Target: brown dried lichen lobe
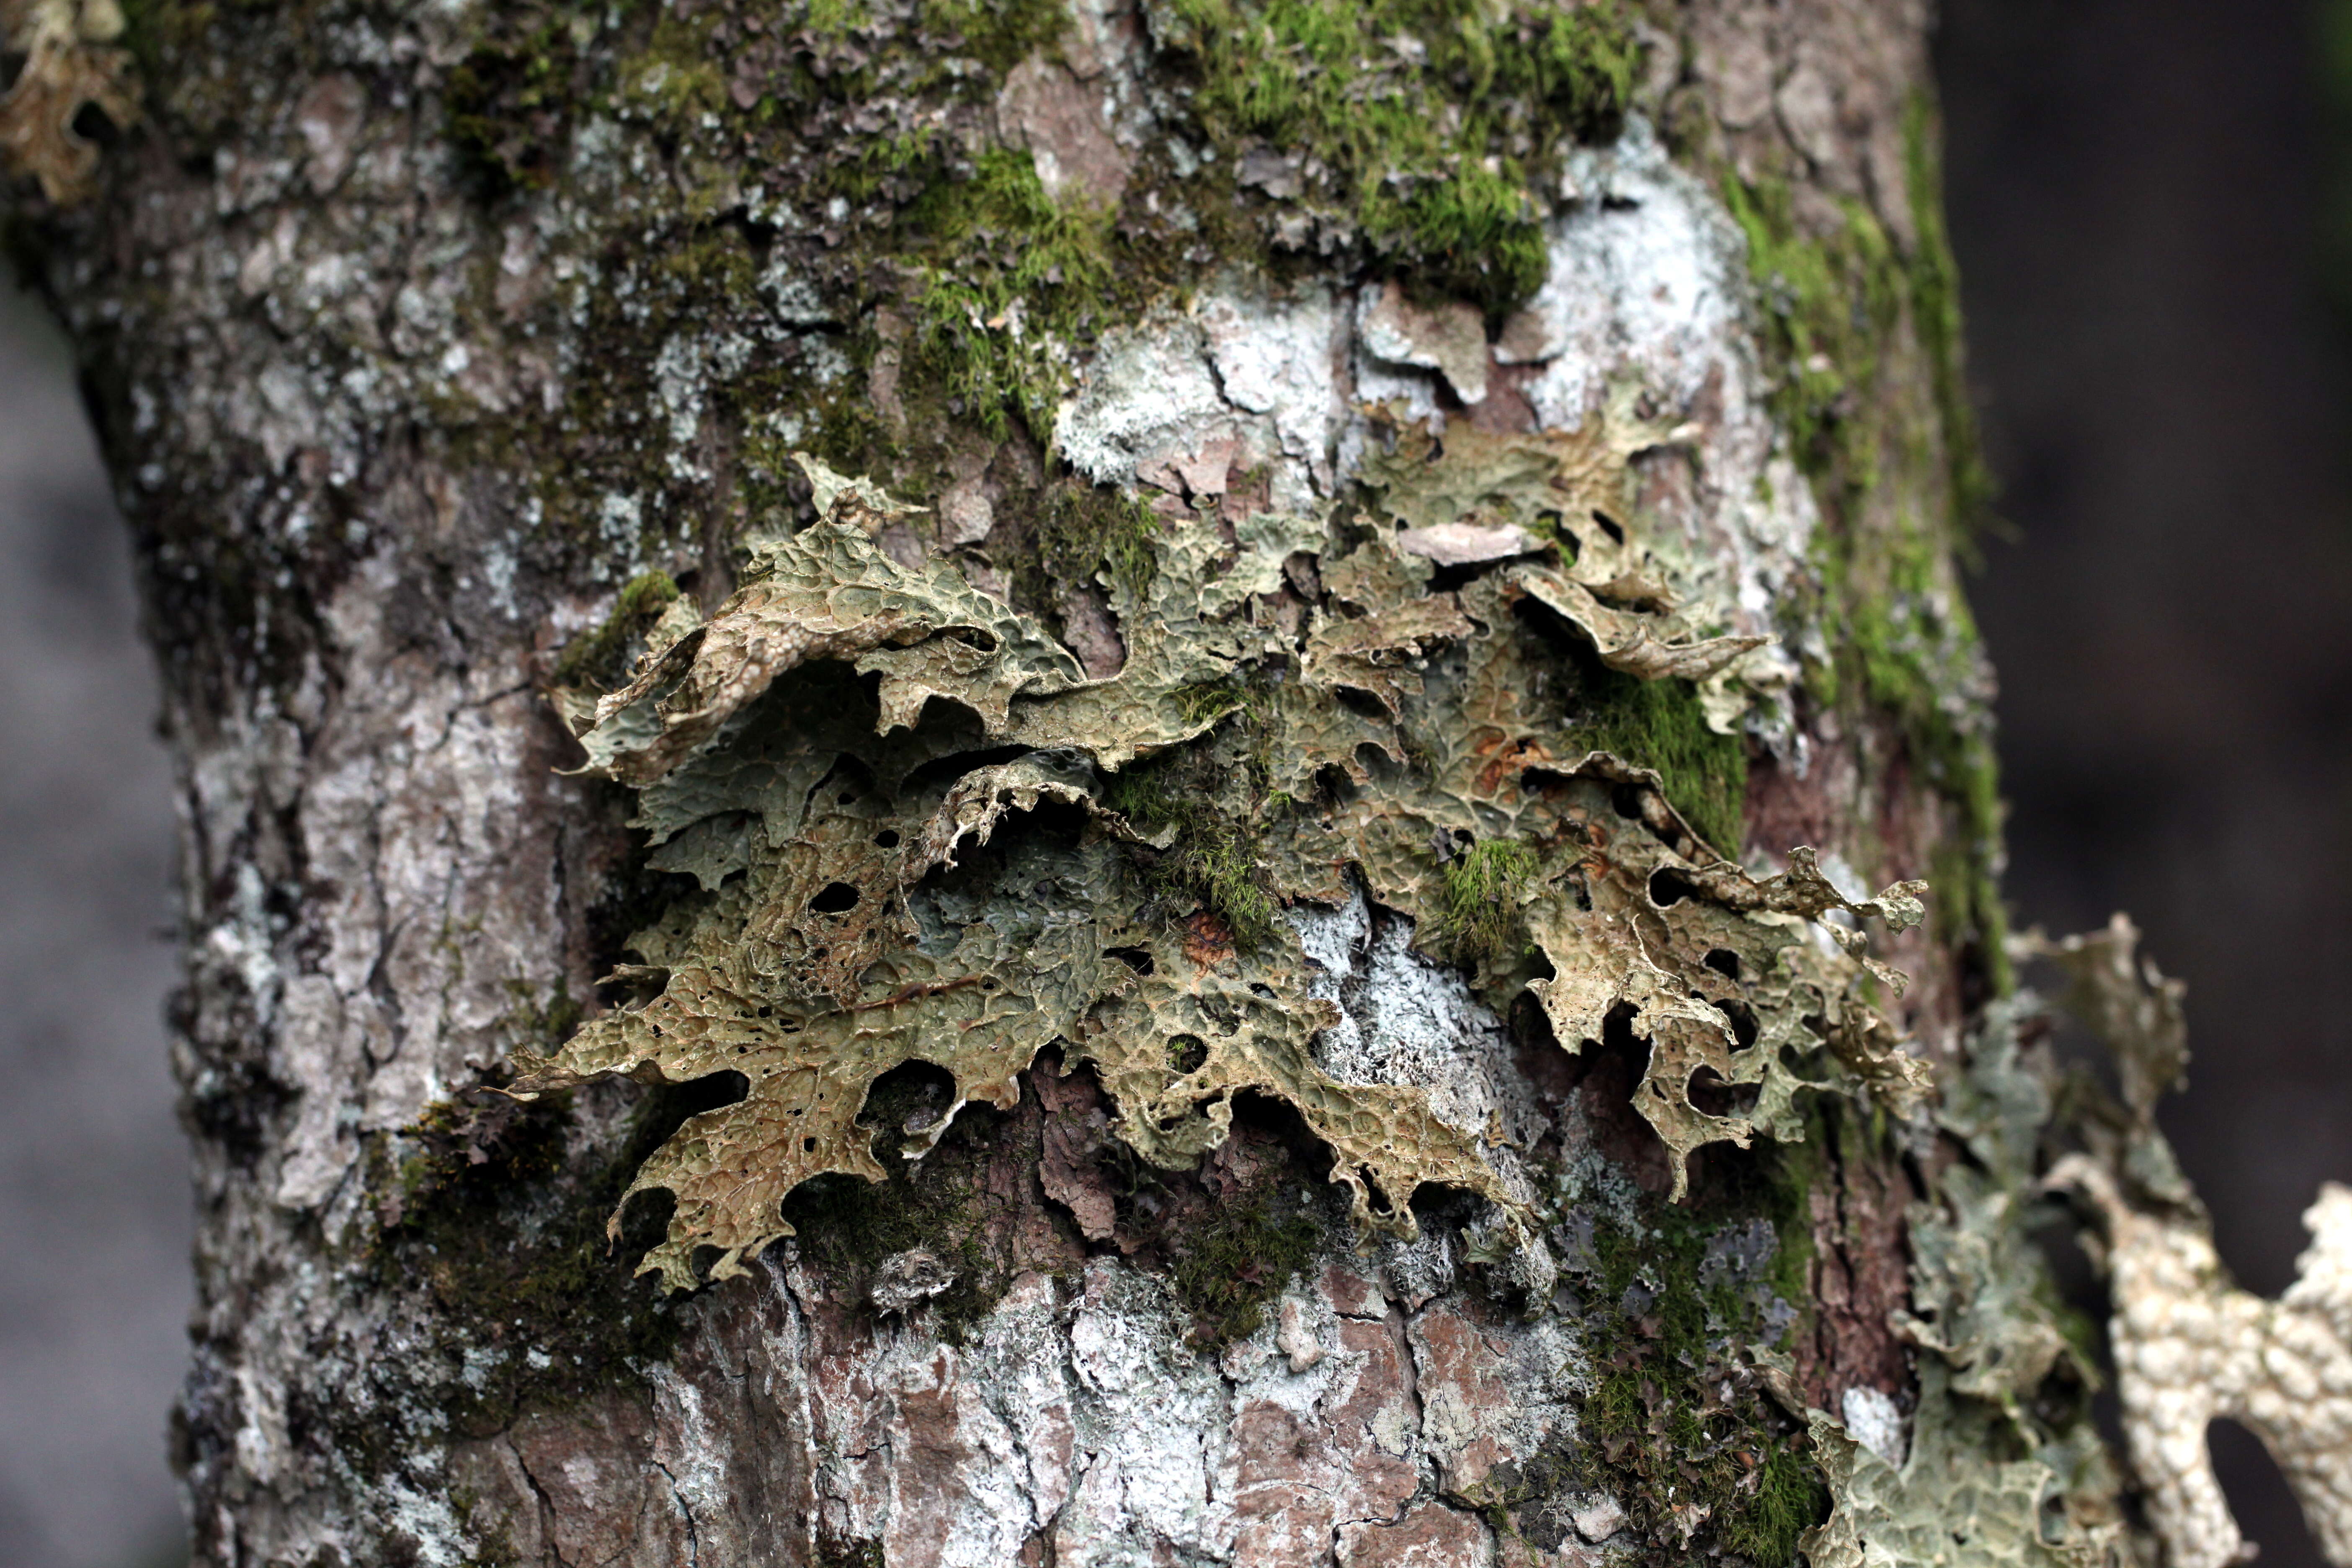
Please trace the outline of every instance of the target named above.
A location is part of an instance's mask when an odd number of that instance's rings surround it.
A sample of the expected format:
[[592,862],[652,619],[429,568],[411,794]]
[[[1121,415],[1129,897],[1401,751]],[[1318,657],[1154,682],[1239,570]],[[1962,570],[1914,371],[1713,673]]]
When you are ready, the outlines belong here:
[[[1263,743],[1228,772],[1262,778],[1269,798],[1250,803],[1254,873],[1276,900],[1343,904],[1359,888],[1432,930],[1443,925],[1448,863],[1465,841],[1509,837],[1526,850],[1491,928],[1524,931],[1557,977],[1538,986],[1563,1045],[1574,1051],[1620,1006],[1654,1043],[1640,1108],[1680,1157],[1706,1142],[1802,1136],[1790,1108],[1798,1089],[1874,1089],[1907,1104],[1925,1079],[1862,997],[1869,971],[1805,923],[1832,909],[1910,924],[1919,909],[1907,885],[1873,904],[1848,903],[1800,856],[1788,874],[1759,883],[1710,852],[1657,794],[1655,774],[1572,742],[1575,626],[1517,614],[1538,561],[1429,593],[1430,563],[1396,547],[1402,506],[1362,522],[1251,515],[1227,539],[1207,520],[1152,537],[1150,574],[1102,580],[1129,644],[1118,675],[1092,680],[1039,625],[977,590],[942,561],[904,566],[873,535],[905,508],[811,464],[827,510],[798,535],[757,542],[747,584],[704,626],[667,626],[627,687],[596,702],[583,738],[594,767],[636,784],[657,868],[693,872],[707,891],[635,941],[660,994],[594,1020],[551,1058],[521,1062],[523,1092],[617,1072],[676,1081],[733,1070],[749,1080],[743,1100],[694,1119],[641,1170],[631,1191],[662,1186],[677,1196],[668,1237],[642,1264],[681,1289],[696,1282],[695,1249],[716,1247],[715,1279],[787,1229],[777,1207],[797,1184],[823,1172],[880,1175],[857,1111],[879,1075],[919,1058],[953,1076],[954,1103],[905,1151],[919,1155],[966,1101],[1011,1102],[1015,1074],[1055,1040],[1093,1061],[1119,1109],[1118,1133],[1148,1160],[1186,1165],[1225,1139],[1237,1093],[1279,1098],[1329,1147],[1360,1222],[1410,1236],[1413,1191],[1433,1182],[1521,1207],[1475,1129],[1447,1123],[1418,1087],[1338,1081],[1317,1062],[1316,1037],[1336,1016],[1312,994],[1297,932],[1282,921],[1251,943],[1202,943],[1128,866],[1143,836],[1098,798],[1105,778],[1143,755],[1195,741],[1243,709]],[[1258,618],[1297,552],[1321,557],[1326,592],[1285,627]],[[1663,586],[1622,590],[1632,566],[1612,573],[1649,646],[1691,645]],[[1523,953],[1499,954],[1480,972],[1499,998],[1533,977]],[[1692,1096],[1754,1089],[1757,1105],[1701,1110]],[[1430,488],[1477,481],[1419,454]],[[1797,1061],[1827,1045],[1824,1077],[1803,1078]]]
[[93,186],[100,148],[75,131],[75,121],[86,108],[94,107],[118,128],[127,128],[139,115],[139,91],[129,50],[116,46],[124,30],[124,19],[117,0],[0,0],[0,37],[9,51],[26,57],[16,81],[0,97],[0,153],[12,174],[37,178],[47,201],[61,205],[85,199]]

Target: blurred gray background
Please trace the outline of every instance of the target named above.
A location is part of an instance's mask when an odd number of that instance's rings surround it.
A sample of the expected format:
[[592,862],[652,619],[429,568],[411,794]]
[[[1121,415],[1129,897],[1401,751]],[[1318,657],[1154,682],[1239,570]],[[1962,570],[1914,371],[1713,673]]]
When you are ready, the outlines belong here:
[[[2013,540],[1990,542],[1972,595],[2003,679],[2000,707],[2016,912],[2058,931],[2091,927],[2121,907],[2143,922],[2155,957],[2189,981],[2197,1065],[2166,1120],[2241,1279],[2267,1293],[2285,1285],[2304,1240],[2298,1216],[2322,1179],[2352,1180],[2352,1018],[2336,993],[2352,966],[2352,543],[2346,469],[2347,330],[2328,299],[2352,296],[2352,258],[2320,248],[2342,133],[2328,118],[2308,0],[1947,0],[1938,59],[1948,131],[1948,200],[1969,301],[1973,371]],[[158,1019],[168,983],[169,770],[152,735],[155,688],[135,630],[124,542],[94,458],[62,348],[21,300],[0,293],[0,808],[15,830],[0,838],[0,1049],[9,1088],[0,1110],[0,1564],[12,1568],[164,1568],[177,1532],[162,1429],[182,1357],[188,1203]],[[2319,1568],[2290,1500],[2251,1437],[2218,1434],[2225,1481],[2269,1568]]]
[[98,463],[63,343],[22,296],[0,290],[0,1563],[15,1568],[160,1568],[174,1560],[181,1524],[164,1458],[163,1420],[184,1361],[190,1220],[185,1164],[163,1045],[161,1007],[176,966],[168,935],[173,837],[169,764],[153,731],[158,695],[152,664],[137,637],[127,540]]
[[[2013,910],[2057,933],[2129,910],[2147,931],[2147,952],[2189,984],[2190,1091],[2168,1102],[2163,1124],[2215,1216],[2218,1248],[2242,1283],[2267,1295],[2284,1288],[2306,1238],[2299,1219],[2322,1180],[2352,1178],[2352,508],[2347,508],[2352,249],[2329,248],[2351,140],[2323,39],[2352,17],[2348,0],[1944,0],[1939,66],[1948,128],[1948,201],[1967,303],[1972,373],[2014,542],[1990,542],[1971,596],[1997,666]],[[2321,1568],[2290,1495],[2252,1436],[2217,1425],[2216,1468],[2266,1568]]]

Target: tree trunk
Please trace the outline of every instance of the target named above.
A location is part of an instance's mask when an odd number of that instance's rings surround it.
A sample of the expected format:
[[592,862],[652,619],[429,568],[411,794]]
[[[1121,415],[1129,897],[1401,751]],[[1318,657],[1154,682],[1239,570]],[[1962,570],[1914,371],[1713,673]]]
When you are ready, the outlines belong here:
[[1951,564],[1978,500],[1918,7],[1879,0],[1570,5],[1433,0],[809,0],[805,5],[259,7],[111,0],[15,0],[24,74],[0,112],[22,194],[11,243],[72,324],[140,556],[181,781],[188,978],[174,1020],[201,1216],[194,1363],[173,1431],[202,1563],[1413,1563],[1887,1560],[2086,1561],[2120,1539],[2074,1351],[2022,1233],[2045,1098],[2002,954],[1985,671]]

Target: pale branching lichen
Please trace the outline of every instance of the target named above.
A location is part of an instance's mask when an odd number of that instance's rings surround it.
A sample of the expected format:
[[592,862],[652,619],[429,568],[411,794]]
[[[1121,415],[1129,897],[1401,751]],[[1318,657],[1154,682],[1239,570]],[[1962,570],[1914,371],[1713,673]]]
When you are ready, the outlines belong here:
[[2020,941],[2021,957],[2055,959],[2074,982],[2071,1005],[2108,1046],[2116,1062],[2125,1104],[2084,1129],[2089,1150],[2067,1155],[2050,1172],[2049,1185],[2078,1194],[2097,1219],[2100,1231],[2086,1237],[2104,1262],[2115,1307],[2110,1329],[2126,1443],[2168,1568],[2221,1568],[2253,1555],[2221,1491],[2206,1441],[2211,1420],[2238,1420],[2263,1440],[2300,1502],[2315,1541],[2330,1563],[2352,1563],[2352,1189],[2329,1182],[2303,1217],[2313,1241],[2298,1261],[2298,1278],[2276,1301],[2237,1289],[2214,1247],[2208,1216],[2189,1188],[2154,1120],[2158,1100],[2179,1084],[2187,1061],[2181,986],[2136,954],[2138,932],[2120,915],[2105,931],[2053,943],[2034,933]]
[[2116,1568],[2127,1557],[2112,1476],[2086,1410],[2095,1374],[2061,1321],[2032,1232],[2037,1216],[2036,1160],[2053,1101],[2043,1073],[2020,1043],[2021,1027],[2039,1017],[2039,1004],[2029,995],[1993,1004],[1970,1039],[1963,1069],[1948,1077],[1937,1120],[1965,1154],[1942,1171],[1934,1198],[1911,1210],[1912,1310],[1896,1313],[1895,1328],[1924,1352],[1906,1445],[1898,1417],[1874,1433],[1851,1402],[1843,1420],[1815,1409],[1806,1417],[1833,1504],[1830,1518],[1806,1536],[1804,1549],[1814,1568],[1885,1568],[1937,1562],[1962,1568],[2030,1565]]
[[[1868,1094],[1907,1112],[1928,1082],[1868,997],[1901,978],[1861,954],[1863,920],[1901,930],[1922,917],[1915,883],[1858,903],[1832,889],[1807,850],[1762,881],[1706,847],[1641,761],[1578,745],[1574,703],[1597,651],[1714,659],[1640,542],[1602,529],[1584,500],[1620,482],[1595,458],[1591,480],[1557,484],[1567,450],[1531,437],[1500,455],[1577,512],[1443,590],[1420,543],[1433,529],[1503,527],[1496,445],[1404,432],[1361,500],[1318,516],[1180,517],[1129,531],[1150,565],[1097,572],[1126,645],[1117,674],[1093,678],[1044,625],[979,589],[943,556],[901,559],[913,509],[806,459],[821,515],[795,534],[755,538],[742,587],[705,623],[679,599],[649,633],[634,678],[592,705],[569,698],[592,768],[635,786],[655,868],[692,873],[701,889],[633,940],[640,963],[618,977],[651,998],[604,1013],[551,1056],[518,1061],[522,1094],[615,1073],[669,1082],[740,1073],[745,1098],[689,1120],[632,1184],[676,1195],[667,1239],[643,1260],[674,1287],[730,1274],[787,1227],[781,1201],[820,1173],[881,1176],[858,1112],[878,1077],[919,1059],[953,1078],[950,1100],[902,1150],[918,1158],[971,1100],[1009,1107],[1019,1073],[1049,1044],[1092,1064],[1117,1108],[1116,1132],[1147,1162],[1183,1167],[1227,1140],[1237,1095],[1286,1102],[1328,1149],[1359,1224],[1412,1237],[1415,1190],[1433,1184],[1486,1198],[1514,1233],[1530,1212],[1479,1126],[1450,1122],[1424,1086],[1339,1080],[1318,1060],[1317,1037],[1340,1019],[1317,985],[1295,921],[1266,918],[1241,942],[1214,899],[1339,907],[1368,896],[1477,965],[1490,1004],[1530,989],[1570,1052],[1623,1020],[1653,1047],[1636,1105],[1666,1142],[1681,1194],[1685,1155],[1707,1142],[1803,1138],[1799,1089]],[[1199,792],[1176,811],[1128,786],[1142,759],[1201,757]],[[1557,612],[1570,584],[1622,620]],[[1188,875],[1151,875],[1188,847],[1205,859]]]
[[1946,1568],[2107,1568],[2120,1563],[2120,1531],[2110,1522],[2084,1529],[2067,1516],[2061,1475],[2040,1457],[2002,1462],[1985,1457],[1996,1446],[1985,1414],[1950,1400],[1943,1367],[1931,1362],[1922,1370],[1919,1415],[1907,1456],[1899,1464],[1863,1444],[1843,1425],[1820,1411],[1810,1412],[1810,1432],[1834,1503],[1830,1520],[1803,1537],[1803,1550],[1811,1568],[1911,1568],[1918,1563]]
[[37,178],[47,201],[61,205],[85,199],[92,191],[100,148],[76,130],[76,120],[92,108],[118,129],[126,128],[139,117],[140,94],[130,51],[117,46],[125,27],[118,0],[0,0],[0,39],[25,60],[15,81],[0,98],[0,156],[12,174]]

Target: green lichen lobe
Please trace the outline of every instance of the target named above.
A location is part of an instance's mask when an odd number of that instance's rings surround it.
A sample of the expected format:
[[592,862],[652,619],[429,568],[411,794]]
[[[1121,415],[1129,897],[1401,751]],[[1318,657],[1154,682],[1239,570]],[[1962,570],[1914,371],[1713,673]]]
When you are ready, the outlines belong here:
[[[1043,625],[982,593],[937,555],[909,563],[880,547],[914,512],[877,488],[806,461],[822,519],[757,545],[737,594],[711,616],[652,645],[625,686],[576,710],[591,767],[635,785],[655,868],[694,874],[704,894],[634,941],[658,995],[596,1017],[553,1054],[520,1059],[525,1094],[621,1072],[677,1081],[740,1072],[749,1097],[691,1121],[631,1183],[677,1196],[670,1235],[644,1262],[678,1288],[698,1281],[698,1249],[718,1248],[717,1279],[788,1228],[777,1206],[814,1175],[885,1176],[860,1112],[876,1080],[917,1061],[945,1070],[952,1092],[908,1152],[929,1149],[963,1104],[1017,1105],[1019,1073],[1049,1044],[1095,1064],[1123,1141],[1152,1165],[1181,1169],[1228,1142],[1239,1095],[1286,1102],[1326,1144],[1358,1224],[1411,1237],[1417,1188],[1451,1185],[1494,1202],[1515,1228],[1528,1217],[1484,1152],[1486,1130],[1443,1121],[1422,1089],[1331,1079],[1312,1047],[1339,1013],[1312,985],[1289,904],[1345,904],[1359,886],[1429,932],[1432,956],[1474,956],[1498,1007],[1527,985],[1570,1052],[1595,1038],[1622,999],[1657,1047],[1637,1104],[1680,1160],[1706,1142],[1795,1134],[1799,1092],[1861,1089],[1907,1105],[1924,1081],[1865,999],[1868,985],[1898,983],[1843,928],[1828,951],[1802,939],[1800,922],[1837,908],[1899,928],[1919,918],[1915,888],[1852,904],[1798,850],[1787,875],[1759,883],[1713,852],[1658,794],[1662,776],[1586,745],[1574,720],[1585,661],[1728,674],[1753,640],[1691,638],[1677,611],[1602,604],[1574,573],[1606,585],[1639,573],[1639,552],[1593,528],[1572,562],[1513,563],[1433,593],[1429,563],[1399,550],[1391,521],[1445,519],[1496,461],[1542,492],[1561,452],[1537,437],[1497,453],[1467,440],[1415,448],[1381,472],[1378,505],[1319,520],[1255,513],[1227,531],[1209,517],[1134,527],[1118,510],[1083,539],[1127,645],[1118,674],[1088,677]],[[1577,448],[1588,478],[1624,460],[1601,436]],[[1704,1110],[1690,1098],[1705,1074],[1727,1085],[1727,1105]],[[1738,1036],[1750,1013],[1770,1019],[1766,1050]],[[1150,572],[1118,570],[1120,548],[1149,550]]]
[[623,684],[629,667],[642,650],[644,637],[679,595],[678,586],[667,572],[651,571],[633,578],[624,585],[606,618],[566,645],[554,666],[551,683],[557,687],[585,687],[603,691]]

